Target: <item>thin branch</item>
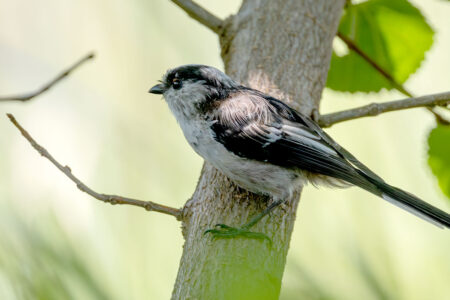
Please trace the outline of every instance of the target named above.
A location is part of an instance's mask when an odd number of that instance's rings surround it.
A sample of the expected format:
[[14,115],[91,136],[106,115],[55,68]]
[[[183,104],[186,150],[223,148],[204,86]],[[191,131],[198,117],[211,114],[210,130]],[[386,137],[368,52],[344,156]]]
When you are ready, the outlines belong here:
[[173,4],[174,3],[186,12],[189,16],[218,34],[221,32],[223,25],[223,21],[199,5],[194,2],[190,0],[172,0]]
[[34,92],[29,93],[21,95],[12,96],[0,97],[0,101],[23,101],[23,102],[31,100],[35,97],[40,95],[48,90],[60,81],[66,77],[73,71],[87,61],[92,59],[96,56],[92,53],[90,53],[85,56],[79,60],[52,80]]
[[54,159],[52,155],[43,147],[36,142],[30,135],[17,121],[12,114],[7,114],[8,118],[28,141],[35,150],[39,152],[42,156],[46,158],[70,179],[73,181],[80,190],[101,201],[112,204],[126,204],[141,207],[149,211],[154,211],[173,216],[178,220],[181,220],[181,210],[152,202],[150,201],[145,201],[134,199],[113,195],[109,195],[97,193],[87,186],[76,177],[68,166],[64,166]]
[[364,117],[375,116],[387,112],[419,107],[424,107],[443,106],[450,105],[450,92],[443,92],[445,93],[433,94],[415,98],[411,98],[381,103],[373,103],[361,107],[320,116],[318,122],[323,127],[329,127],[334,124],[345,121]]

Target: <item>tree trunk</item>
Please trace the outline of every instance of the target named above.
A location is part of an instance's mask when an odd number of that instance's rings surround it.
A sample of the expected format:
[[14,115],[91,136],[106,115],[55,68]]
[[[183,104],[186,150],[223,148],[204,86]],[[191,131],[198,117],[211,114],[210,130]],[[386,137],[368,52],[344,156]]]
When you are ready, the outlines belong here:
[[[249,193],[239,188],[212,166],[205,162],[195,193],[183,209],[183,232],[185,243],[177,277],[171,299],[278,299],[288,248],[295,220],[300,191],[285,204],[263,219],[251,230],[265,233],[273,240],[273,246],[266,241],[242,238],[213,240],[210,235],[203,236],[203,232],[218,223],[222,223],[232,226],[239,226],[247,222],[251,216],[261,212],[272,200],[266,197]],[[307,115],[317,107],[326,81],[333,41],[345,1],[315,0],[287,0],[281,1],[259,0],[244,0],[238,14],[227,19],[225,28],[221,35],[222,55],[227,73],[238,82],[270,94],[288,102]]]

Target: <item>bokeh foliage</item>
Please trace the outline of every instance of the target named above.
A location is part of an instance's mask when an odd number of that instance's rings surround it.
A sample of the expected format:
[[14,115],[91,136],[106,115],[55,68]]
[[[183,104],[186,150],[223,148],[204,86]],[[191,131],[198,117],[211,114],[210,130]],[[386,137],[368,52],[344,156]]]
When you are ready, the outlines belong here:
[[104,286],[101,278],[95,271],[95,263],[89,262],[81,255],[75,251],[71,241],[67,238],[55,219],[50,215],[40,221],[38,230],[17,215],[13,214],[7,215],[4,210],[0,214],[0,234],[1,238],[0,249],[0,298],[5,299],[37,299],[41,300],[56,299],[114,299]]

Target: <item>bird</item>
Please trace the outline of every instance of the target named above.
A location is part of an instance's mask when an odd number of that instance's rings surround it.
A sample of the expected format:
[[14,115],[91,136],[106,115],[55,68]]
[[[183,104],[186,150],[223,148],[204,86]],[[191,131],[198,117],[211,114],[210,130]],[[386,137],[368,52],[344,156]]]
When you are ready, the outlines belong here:
[[228,177],[238,186],[254,193],[270,196],[274,200],[268,207],[245,224],[235,227],[224,224],[217,224],[214,228],[204,231],[218,237],[241,237],[269,239],[264,233],[254,232],[249,230],[271,211],[288,199],[295,191],[309,182],[315,185],[324,184],[330,186],[357,186],[441,228],[450,228],[450,215],[413,195],[387,183],[336,142],[310,117],[294,109],[282,101],[262,92],[240,84],[221,71],[211,66],[197,64],[181,65],[167,71],[160,82],[150,89],[149,93],[162,95],[181,128],[188,144],[205,160]]

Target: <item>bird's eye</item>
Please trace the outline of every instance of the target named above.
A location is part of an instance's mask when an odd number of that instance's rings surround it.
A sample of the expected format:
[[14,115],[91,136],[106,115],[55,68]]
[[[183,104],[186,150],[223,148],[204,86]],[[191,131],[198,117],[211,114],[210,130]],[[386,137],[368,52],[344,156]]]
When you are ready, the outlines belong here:
[[181,80],[180,80],[176,78],[174,80],[173,78],[172,85],[174,89],[180,89],[182,87],[182,83]]

